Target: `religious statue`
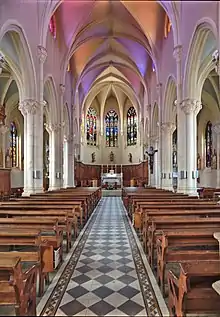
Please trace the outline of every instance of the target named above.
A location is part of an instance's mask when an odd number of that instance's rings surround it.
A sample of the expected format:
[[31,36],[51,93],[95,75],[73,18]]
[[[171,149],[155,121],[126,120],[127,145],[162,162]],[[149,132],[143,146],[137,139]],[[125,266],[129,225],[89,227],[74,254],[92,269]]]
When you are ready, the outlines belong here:
[[197,170],[201,170],[201,158],[199,152],[197,155]]
[[96,159],[95,158],[95,153],[94,151],[91,155],[92,161],[92,163],[94,163]]
[[10,151],[8,148],[6,151],[5,160],[5,164],[6,168],[11,168],[11,158]]
[[132,163],[132,153],[130,153],[128,154],[129,160],[129,162]]
[[111,150],[110,155],[110,162],[113,162],[114,160],[114,154]]
[[158,153],[158,150],[154,150],[153,146],[150,146],[149,151],[146,151],[146,152],[148,155],[150,159],[149,158],[150,172],[152,175],[153,173],[154,157],[154,156],[157,151]]
[[217,169],[217,156],[216,149],[214,149],[214,151],[212,155],[211,166],[212,169]]

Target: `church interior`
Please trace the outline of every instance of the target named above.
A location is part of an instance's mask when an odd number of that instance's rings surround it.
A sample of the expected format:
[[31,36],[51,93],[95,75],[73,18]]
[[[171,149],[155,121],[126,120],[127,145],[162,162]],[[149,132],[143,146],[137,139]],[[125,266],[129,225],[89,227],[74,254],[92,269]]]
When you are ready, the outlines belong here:
[[220,65],[219,61],[220,39],[220,1],[203,1],[53,0],[1,0],[0,5],[0,316],[220,316],[220,100]]

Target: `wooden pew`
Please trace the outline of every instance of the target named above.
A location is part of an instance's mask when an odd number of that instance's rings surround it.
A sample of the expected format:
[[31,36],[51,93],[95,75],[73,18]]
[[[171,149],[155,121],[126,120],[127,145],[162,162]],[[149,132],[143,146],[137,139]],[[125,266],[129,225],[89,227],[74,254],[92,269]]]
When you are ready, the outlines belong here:
[[165,275],[166,265],[169,263],[177,263],[182,261],[201,260],[213,260],[217,260],[219,257],[218,246],[218,242],[214,239],[213,234],[216,230],[212,228],[207,228],[204,230],[194,228],[194,230],[187,229],[183,230],[178,230],[162,231],[160,236],[156,237],[157,255],[157,276],[158,282],[161,287],[162,294],[165,294]]
[[20,257],[9,257],[5,256],[4,258],[0,257],[0,305],[13,305],[15,309],[16,316],[36,316],[36,288],[37,268],[36,264],[26,271],[22,272]]
[[46,244],[42,245],[41,238],[41,231],[34,229],[28,229],[8,228],[0,227],[0,242],[1,250],[6,250],[1,252],[0,253],[0,259],[5,257],[5,252],[7,252],[9,258],[11,255],[18,256],[24,262],[34,262],[39,263],[39,293],[40,297],[43,293],[44,285],[44,280],[47,276],[49,272],[53,272],[53,247]]
[[47,206],[42,207],[38,205],[34,206],[30,205],[22,205],[18,204],[14,205],[10,203],[7,205],[0,206],[0,218],[5,217],[36,217],[40,218],[40,217],[44,218],[45,216],[51,219],[58,219],[58,225],[66,234],[66,252],[68,253],[71,247],[72,243],[72,227],[74,230],[74,238],[76,238],[78,234],[78,229],[76,215],[72,212],[72,208],[68,209],[68,208],[63,209],[53,208],[47,208]]
[[13,208],[17,208],[14,206],[20,206],[19,208],[21,207],[22,210],[25,210],[25,208],[29,208],[39,210],[56,210],[56,211],[60,210],[65,211],[69,213],[71,213],[79,218],[81,228],[83,225],[83,220],[84,216],[82,206],[80,202],[75,202],[63,200],[47,199],[43,200],[39,199],[30,199],[26,200],[22,199],[23,200],[11,200],[7,202],[1,203],[0,202],[0,207],[1,209],[6,208],[10,209],[10,206],[13,206]]
[[178,266],[175,273],[170,270],[168,274],[168,280],[169,294],[168,303],[170,314],[170,316],[175,316],[182,317],[187,315],[185,314],[194,314],[203,313],[209,314],[214,313],[219,314],[220,310],[220,305],[219,296],[213,289],[211,284],[219,279],[220,271],[220,264],[219,260],[203,260],[195,261],[191,260],[186,262],[181,262]]
[[161,232],[164,231],[169,230],[173,230],[173,228],[180,230],[191,229],[200,229],[213,228],[215,229],[220,227],[220,217],[210,218],[188,217],[172,217],[166,216],[168,217],[160,217],[159,219],[155,218],[150,219],[148,226],[148,231],[147,229],[148,235],[147,241],[148,255],[147,253],[149,263],[153,268],[154,260],[154,251],[156,244],[156,236],[157,234],[161,235]]

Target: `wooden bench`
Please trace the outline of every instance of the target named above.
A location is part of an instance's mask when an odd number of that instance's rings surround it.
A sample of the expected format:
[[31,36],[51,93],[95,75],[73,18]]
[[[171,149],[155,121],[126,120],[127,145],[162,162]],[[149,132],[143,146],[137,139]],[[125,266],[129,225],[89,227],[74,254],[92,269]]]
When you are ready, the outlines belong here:
[[16,316],[36,316],[36,289],[37,267],[36,263],[29,269],[22,273],[21,263],[20,258],[15,256],[11,257],[4,256],[4,258],[0,257],[0,305],[13,305],[15,309]]
[[41,296],[43,293],[44,285],[44,281],[47,276],[49,272],[53,272],[53,247],[46,244],[42,245],[41,238],[41,234],[39,230],[33,229],[28,229],[6,228],[0,227],[0,239],[1,253],[0,258],[4,259],[5,253],[7,251],[8,257],[12,255],[21,258],[22,262],[27,263],[33,262],[39,264],[39,295]]
[[211,259],[217,260],[219,257],[218,246],[218,242],[214,239],[213,234],[216,229],[208,228],[204,229],[206,230],[196,229],[192,230],[188,229],[182,230],[175,230],[165,231],[161,232],[161,235],[156,238],[157,254],[157,276],[158,282],[161,287],[162,294],[165,294],[165,275],[166,265],[169,263],[177,263],[183,261]]
[[36,217],[41,218],[48,217],[53,220],[58,219],[58,225],[66,235],[66,252],[68,253],[72,245],[72,228],[74,231],[74,238],[76,238],[78,234],[77,220],[72,209],[66,209],[51,208],[53,209],[48,208],[44,208],[40,206],[24,205],[13,205],[9,204],[9,205],[0,206],[0,218],[5,217],[9,218],[14,217]]
[[182,262],[178,265],[177,272],[169,271],[168,274],[168,282],[169,292],[168,303],[170,316],[175,316],[182,317],[187,315],[185,314],[194,314],[203,313],[209,314],[214,313],[219,314],[220,310],[220,304],[219,295],[212,289],[212,283],[219,279],[220,271],[220,264],[219,260],[202,260],[196,261],[190,260],[192,261]]
[[161,233],[163,231],[169,230],[173,230],[173,228],[181,230],[190,229],[200,229],[213,228],[215,229],[220,227],[220,218],[214,217],[216,218],[210,218],[188,217],[171,217],[167,216],[169,217],[161,217],[160,219],[156,219],[152,218],[149,222],[148,227],[147,233],[148,231],[147,246],[148,252],[147,254],[148,260],[152,268],[154,264],[154,250],[156,246],[156,235]]

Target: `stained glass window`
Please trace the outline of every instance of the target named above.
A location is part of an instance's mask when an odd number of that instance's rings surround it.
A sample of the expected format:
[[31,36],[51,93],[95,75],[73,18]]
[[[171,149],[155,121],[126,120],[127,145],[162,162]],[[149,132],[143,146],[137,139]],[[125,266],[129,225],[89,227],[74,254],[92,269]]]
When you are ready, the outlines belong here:
[[113,110],[110,110],[107,114],[105,118],[106,130],[106,146],[109,147],[116,147],[118,144],[118,117],[117,113]]
[[11,165],[12,167],[16,167],[17,165],[17,131],[16,126],[14,122],[12,122],[10,126],[10,147],[11,161]]
[[56,24],[55,15],[53,15],[50,20],[49,27],[49,29],[53,37],[56,38]]
[[90,107],[88,110],[86,118],[86,122],[87,138],[87,144],[90,145],[96,146],[97,136],[97,114],[94,108]]
[[206,167],[211,167],[212,155],[212,123],[209,121],[206,126],[205,134],[205,138],[206,154]]
[[136,112],[134,107],[133,106],[129,108],[127,114],[127,145],[136,145],[137,143],[137,117]]

